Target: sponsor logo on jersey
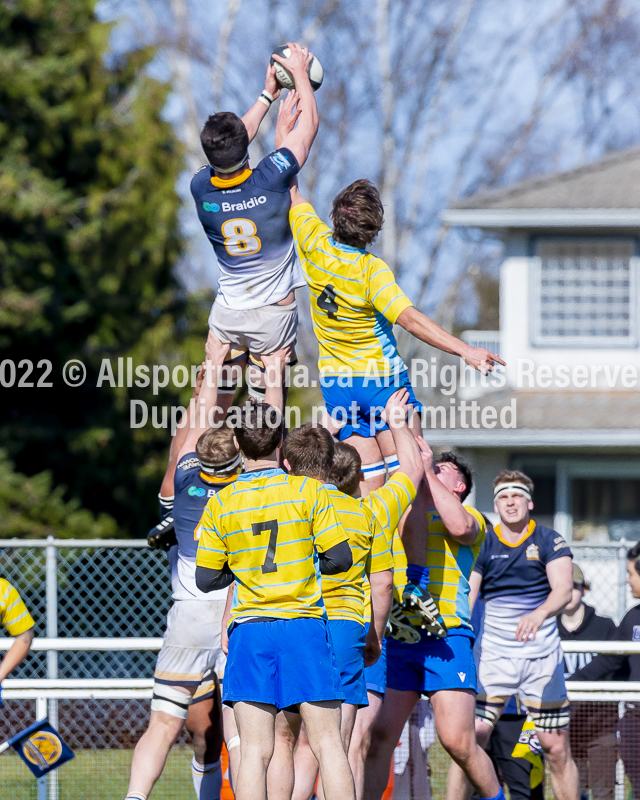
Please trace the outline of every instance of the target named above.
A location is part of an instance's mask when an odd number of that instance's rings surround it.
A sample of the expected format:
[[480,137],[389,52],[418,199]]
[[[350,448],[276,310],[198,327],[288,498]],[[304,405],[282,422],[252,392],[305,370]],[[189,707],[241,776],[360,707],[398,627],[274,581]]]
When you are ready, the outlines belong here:
[[569,546],[567,544],[564,540],[554,546],[554,552],[560,549],[562,549]]
[[510,555],[506,554],[495,554],[491,555],[490,560],[501,559],[508,559]]
[[[267,202],[267,196],[259,196],[261,197],[254,198],[238,203],[234,203],[222,202],[222,212],[236,211],[240,211],[249,209],[265,203]],[[219,210],[217,204],[215,210]]]
[[205,201],[204,203],[203,201],[203,209],[208,212],[217,212],[220,210],[220,206],[216,203],[209,203]]
[[635,625],[634,627],[633,625],[632,640],[635,642],[640,641],[640,625]]
[[190,458],[182,462],[178,465],[178,469],[185,471],[191,469],[200,467],[200,461],[196,458]]
[[289,161],[285,155],[279,152],[274,152],[276,153],[271,154],[270,159],[274,165],[278,168],[279,172],[289,168],[291,165]]
[[191,496],[204,497],[206,494],[206,490],[203,488],[191,485],[188,490],[188,495]]
[[527,560],[540,560],[539,554],[539,550],[538,546],[532,543],[527,547],[526,552],[526,556]]

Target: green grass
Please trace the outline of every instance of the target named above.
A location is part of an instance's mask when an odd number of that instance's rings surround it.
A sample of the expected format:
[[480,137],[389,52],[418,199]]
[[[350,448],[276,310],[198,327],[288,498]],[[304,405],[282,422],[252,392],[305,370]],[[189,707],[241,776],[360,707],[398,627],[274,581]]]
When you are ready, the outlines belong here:
[[[63,765],[58,771],[60,800],[121,800],[125,796],[128,784],[129,772],[133,750],[78,750],[75,759]],[[153,800],[195,800],[190,767],[192,751],[187,745],[172,748],[163,774],[152,793]],[[9,752],[0,756],[0,786],[3,800],[36,800],[37,794],[36,780],[21,759],[14,753]]]

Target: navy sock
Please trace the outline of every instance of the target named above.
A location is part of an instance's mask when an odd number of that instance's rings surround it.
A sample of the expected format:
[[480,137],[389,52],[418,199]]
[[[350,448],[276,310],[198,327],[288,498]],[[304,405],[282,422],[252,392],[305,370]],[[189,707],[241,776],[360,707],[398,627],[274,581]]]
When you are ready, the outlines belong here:
[[408,564],[407,569],[407,581],[426,591],[428,590],[429,576],[429,568],[414,564]]

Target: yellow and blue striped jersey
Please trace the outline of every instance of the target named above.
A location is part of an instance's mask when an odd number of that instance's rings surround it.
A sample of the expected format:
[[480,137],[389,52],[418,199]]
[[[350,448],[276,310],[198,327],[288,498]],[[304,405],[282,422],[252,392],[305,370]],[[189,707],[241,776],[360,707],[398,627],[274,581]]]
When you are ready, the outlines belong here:
[[0,622],[11,636],[17,636],[33,627],[35,623],[15,587],[5,579],[0,578]]
[[349,571],[335,576],[322,575],[322,594],[329,619],[338,619],[354,621],[364,624],[365,588],[366,576],[372,573],[380,572],[394,568],[390,546],[390,542],[372,512],[356,499],[347,495],[331,485],[326,485],[329,497],[348,536],[353,558],[353,564]]
[[473,507],[465,506],[466,510],[478,521],[479,533],[475,543],[471,546],[460,544],[451,537],[436,509],[427,511],[428,538],[427,549],[427,566],[429,570],[429,590],[433,597],[448,628],[459,627],[470,628],[469,585],[468,581],[486,535],[486,523],[482,515]]
[[346,371],[353,376],[372,375],[367,366],[373,365],[378,375],[390,375],[407,368],[398,353],[396,341],[392,329],[401,313],[413,305],[396,283],[394,275],[384,261],[363,250],[335,242],[328,226],[321,221],[310,204],[304,203],[290,208],[290,221],[302,268],[309,286],[313,327],[319,343],[319,368],[322,374],[330,376]]
[[[397,529],[402,517],[415,498],[416,494],[416,489],[411,480],[403,472],[395,472],[383,486],[373,491],[366,497],[360,499],[361,505],[371,510],[382,527],[386,537],[391,543],[393,562],[393,572],[394,595],[399,602],[406,583],[407,559],[401,539]],[[371,615],[369,586],[367,586],[365,606],[365,621],[369,620]]]
[[231,617],[235,619],[250,616],[278,618],[325,617],[316,547],[321,553],[348,539],[324,486],[313,478],[289,475],[278,468],[244,472],[229,486],[222,490],[208,501],[199,524],[201,531],[195,565],[221,570],[227,562],[236,582]]

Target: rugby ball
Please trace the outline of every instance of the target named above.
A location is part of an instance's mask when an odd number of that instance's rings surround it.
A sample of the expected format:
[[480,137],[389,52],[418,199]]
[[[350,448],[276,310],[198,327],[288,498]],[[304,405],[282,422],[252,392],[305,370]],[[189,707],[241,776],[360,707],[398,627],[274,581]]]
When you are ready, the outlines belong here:
[[[281,64],[277,62],[271,57],[270,61],[271,65],[276,65],[276,79],[281,86],[286,89],[291,90],[295,89],[295,83],[292,73]],[[309,67],[309,75],[311,86],[315,92],[322,85],[324,74],[322,66],[317,58],[314,56]],[[282,45],[275,49],[274,53],[286,59],[290,56],[291,52],[290,48],[286,45]]]

